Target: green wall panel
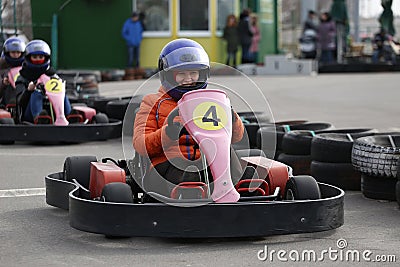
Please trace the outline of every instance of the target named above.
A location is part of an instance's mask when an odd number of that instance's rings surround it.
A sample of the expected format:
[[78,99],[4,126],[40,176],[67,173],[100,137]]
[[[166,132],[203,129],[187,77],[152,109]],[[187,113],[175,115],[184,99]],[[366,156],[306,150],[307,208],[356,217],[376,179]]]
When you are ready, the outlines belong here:
[[[121,36],[121,29],[124,22],[131,14],[132,6],[132,0],[74,0],[70,1],[60,0],[31,0],[32,8],[32,18],[34,26],[34,38],[39,39],[43,39],[51,45],[51,27],[45,25],[51,25],[53,13],[58,15],[58,69],[92,69],[125,68],[127,57],[125,43]],[[63,5],[65,6],[60,10]]]

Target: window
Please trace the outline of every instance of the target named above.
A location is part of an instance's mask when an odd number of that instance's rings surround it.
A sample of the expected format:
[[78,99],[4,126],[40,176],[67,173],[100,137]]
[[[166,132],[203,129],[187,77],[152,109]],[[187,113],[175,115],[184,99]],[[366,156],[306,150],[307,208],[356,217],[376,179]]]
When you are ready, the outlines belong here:
[[180,0],[178,12],[179,16],[178,24],[179,28],[179,34],[189,36],[210,36],[210,12],[209,8],[210,8],[209,0]]
[[226,19],[228,15],[232,14],[236,14],[235,3],[237,1],[233,0],[218,0],[217,3],[217,30],[219,34],[222,34],[222,32],[224,28],[226,23]]
[[146,37],[152,36],[156,37],[165,36],[171,36],[171,25],[170,21],[171,13],[171,0],[136,0],[136,9],[134,5],[134,8],[141,14],[143,14],[143,21],[145,30],[143,35]]

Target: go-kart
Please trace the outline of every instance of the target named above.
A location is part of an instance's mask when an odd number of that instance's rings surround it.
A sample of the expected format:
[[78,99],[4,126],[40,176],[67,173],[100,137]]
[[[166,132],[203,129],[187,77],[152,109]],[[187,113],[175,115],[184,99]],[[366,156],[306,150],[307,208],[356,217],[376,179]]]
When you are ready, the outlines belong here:
[[151,167],[147,158],[136,153],[133,159],[114,160],[107,157],[98,162],[96,156],[72,156],[66,158],[62,172],[49,174],[45,178],[47,204],[64,209],[69,210],[70,225],[79,230],[111,236],[141,236],[195,238],[222,237],[251,237],[284,234],[323,231],[340,227],[344,221],[344,192],[338,188],[327,184],[317,183],[312,176],[293,176],[289,166],[267,158],[259,150],[236,151],[244,171],[240,177],[233,177],[230,170],[231,154],[232,117],[230,102],[224,91],[215,89],[187,92],[178,103],[178,108],[169,114],[168,123],[174,123],[174,118],[179,114],[183,125],[189,134],[196,140],[203,154],[202,158],[204,177],[203,181],[185,181],[174,186],[169,195],[164,195],[148,190],[142,184]]
[[112,138],[120,137],[122,126],[122,122],[118,120],[110,120],[104,113],[99,113],[94,109],[82,104],[78,104],[72,105],[72,112],[65,117],[64,110],[65,88],[65,83],[60,78],[56,77],[51,78],[43,74],[37,81],[35,89],[44,95],[43,108],[45,112],[36,117],[33,123],[21,121],[15,106],[6,106],[6,109],[1,109],[0,126],[0,143],[8,143],[16,141],[49,142],[79,142],[99,140],[104,140]]

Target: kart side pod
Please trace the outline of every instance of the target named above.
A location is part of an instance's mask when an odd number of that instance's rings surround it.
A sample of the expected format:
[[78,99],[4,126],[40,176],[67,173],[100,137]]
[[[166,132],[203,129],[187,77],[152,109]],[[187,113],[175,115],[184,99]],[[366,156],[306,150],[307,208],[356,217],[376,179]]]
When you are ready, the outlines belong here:
[[89,183],[90,197],[93,199],[100,197],[104,186],[109,183],[116,182],[121,182],[126,183],[126,176],[125,171],[118,166],[112,163],[91,162],[90,173],[90,185]]
[[205,89],[203,90],[196,90],[185,93],[178,103],[179,112],[185,127],[198,144],[201,150],[204,154],[210,167],[214,180],[214,188],[211,197],[216,203],[237,202],[240,197],[239,193],[235,190],[231,179],[230,166],[230,146],[232,134],[232,118],[230,101],[225,92],[221,90],[213,89]]

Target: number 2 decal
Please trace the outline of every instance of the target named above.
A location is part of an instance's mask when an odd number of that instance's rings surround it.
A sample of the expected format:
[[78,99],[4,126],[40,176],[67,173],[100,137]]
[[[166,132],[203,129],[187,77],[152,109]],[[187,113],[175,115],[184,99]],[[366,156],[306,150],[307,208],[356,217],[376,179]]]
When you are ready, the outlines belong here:
[[206,130],[218,130],[223,128],[227,125],[227,121],[228,121],[226,112],[224,108],[220,105],[214,102],[203,102],[196,107],[193,112],[193,119],[195,124],[200,128]]
[[45,83],[45,87],[46,91],[53,93],[59,93],[63,91],[63,86],[62,81],[56,78],[52,78]]

